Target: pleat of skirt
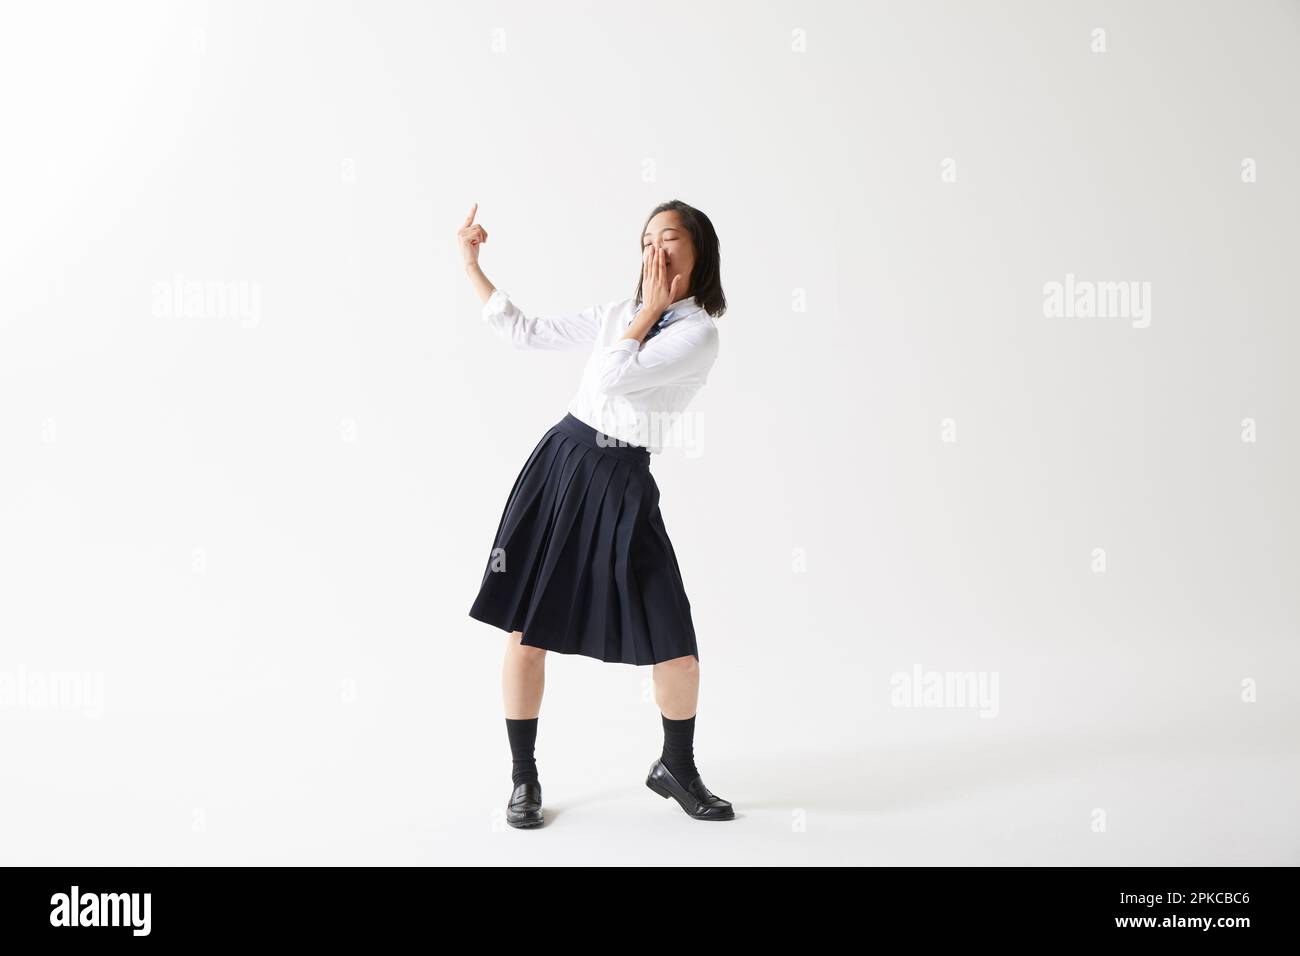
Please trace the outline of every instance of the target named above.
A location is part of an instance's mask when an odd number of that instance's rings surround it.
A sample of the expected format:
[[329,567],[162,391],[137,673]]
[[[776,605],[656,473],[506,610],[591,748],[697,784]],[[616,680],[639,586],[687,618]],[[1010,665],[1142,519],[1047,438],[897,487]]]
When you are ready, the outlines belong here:
[[568,413],[544,434],[523,466],[506,501],[479,590],[468,615],[508,632],[521,631],[524,645],[611,662],[645,665],[699,653],[689,605],[675,553],[659,509],[659,490],[649,469],[650,451],[640,446],[618,443]]

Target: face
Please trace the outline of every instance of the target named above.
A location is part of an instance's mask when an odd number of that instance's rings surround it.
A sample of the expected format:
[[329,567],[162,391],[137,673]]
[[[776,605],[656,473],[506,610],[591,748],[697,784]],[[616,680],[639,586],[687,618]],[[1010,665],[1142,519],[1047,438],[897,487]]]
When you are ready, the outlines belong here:
[[668,281],[671,282],[673,276],[680,275],[682,280],[679,286],[686,290],[678,298],[682,298],[691,295],[689,281],[695,262],[695,252],[689,232],[684,227],[676,210],[668,210],[655,215],[648,223],[642,238],[643,257],[647,247],[652,245],[665,251],[667,257]]

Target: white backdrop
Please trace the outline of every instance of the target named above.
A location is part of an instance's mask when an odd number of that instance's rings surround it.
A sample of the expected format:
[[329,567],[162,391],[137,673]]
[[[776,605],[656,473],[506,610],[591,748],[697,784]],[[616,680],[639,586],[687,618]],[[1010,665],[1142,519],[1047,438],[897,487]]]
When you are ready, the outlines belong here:
[[[40,864],[573,862],[1298,864],[1297,663],[1297,308],[1300,15],[1292,3],[667,3],[58,3],[5,6],[0,32],[0,716],[3,862]],[[707,211],[720,232],[727,299],[719,361],[694,406],[706,427],[697,457],[670,450],[652,464],[695,614],[703,665],[696,762],[740,819],[705,833],[641,784],[662,740],[647,669],[550,654],[537,751],[551,825],[528,835],[502,825],[510,768],[498,683],[504,634],[467,617],[503,503],[522,461],[577,388],[581,353],[515,352],[484,328],[453,237],[473,201],[489,234],[483,268],[529,312],[577,309],[633,292],[641,224],[654,204],[675,196]],[[923,685],[973,675],[988,699],[899,696],[918,671]],[[1132,283],[1136,298],[1106,310],[1106,283]],[[1051,283],[1068,284],[1070,307],[1053,314]]]

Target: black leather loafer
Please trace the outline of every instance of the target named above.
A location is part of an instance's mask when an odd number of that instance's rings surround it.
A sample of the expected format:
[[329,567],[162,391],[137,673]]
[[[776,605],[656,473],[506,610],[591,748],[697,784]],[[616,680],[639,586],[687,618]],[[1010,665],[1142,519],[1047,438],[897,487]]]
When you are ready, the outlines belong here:
[[506,818],[509,825],[518,828],[529,828],[543,825],[542,803],[542,789],[539,781],[524,780],[514,787],[507,809]]
[[705,785],[701,776],[697,776],[684,787],[663,764],[661,759],[656,759],[650,770],[646,780],[647,787],[664,798],[674,798],[690,818],[704,820],[729,820],[734,818],[734,811],[731,803],[713,794]]

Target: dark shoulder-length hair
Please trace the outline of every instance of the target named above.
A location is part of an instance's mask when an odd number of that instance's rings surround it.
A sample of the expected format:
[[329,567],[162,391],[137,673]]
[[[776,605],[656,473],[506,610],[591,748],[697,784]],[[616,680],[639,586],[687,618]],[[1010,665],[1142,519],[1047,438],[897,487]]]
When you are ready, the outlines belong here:
[[[719,240],[713,225],[703,212],[679,200],[674,199],[660,204],[651,211],[638,238],[638,247],[640,251],[645,230],[650,220],[660,213],[671,210],[677,212],[693,243],[695,258],[688,291],[711,316],[718,317],[726,312],[726,301],[720,278],[720,261]],[[642,301],[642,281],[639,275],[634,299],[639,305]]]

